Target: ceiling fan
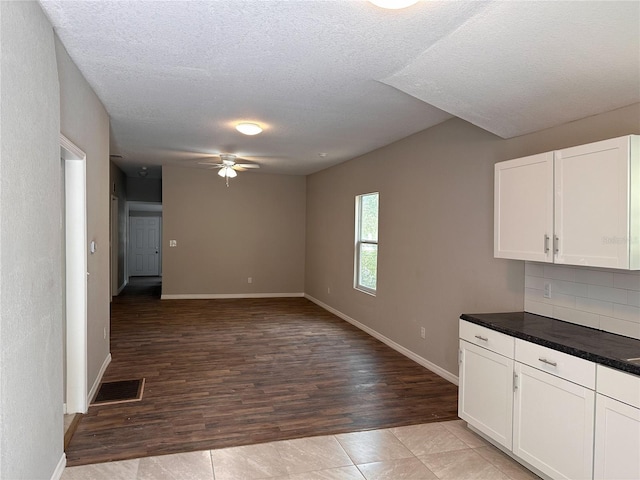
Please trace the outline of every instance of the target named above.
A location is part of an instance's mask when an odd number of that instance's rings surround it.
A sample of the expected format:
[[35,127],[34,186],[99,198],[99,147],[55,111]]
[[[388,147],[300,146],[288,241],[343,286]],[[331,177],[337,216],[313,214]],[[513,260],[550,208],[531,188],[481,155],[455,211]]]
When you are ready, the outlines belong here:
[[239,159],[235,154],[221,154],[217,156],[220,158],[220,162],[198,162],[199,165],[205,165],[214,168],[219,168],[218,176],[225,178],[227,187],[229,186],[229,178],[233,178],[237,176],[237,171],[242,171],[246,169],[256,169],[261,167],[255,163],[238,163],[235,161]]

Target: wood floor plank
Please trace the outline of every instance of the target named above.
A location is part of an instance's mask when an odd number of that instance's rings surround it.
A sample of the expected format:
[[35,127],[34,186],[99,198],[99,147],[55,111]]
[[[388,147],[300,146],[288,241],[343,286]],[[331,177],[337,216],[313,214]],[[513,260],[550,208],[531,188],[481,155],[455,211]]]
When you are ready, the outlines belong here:
[[111,362],[105,374],[104,381],[146,377],[144,398],[138,402],[107,406],[92,406],[82,419],[66,451],[69,466],[156,455],[243,445],[318,435],[333,434],[457,419],[457,387],[410,360],[368,335],[305,299],[159,300],[156,287],[127,288],[112,304]]

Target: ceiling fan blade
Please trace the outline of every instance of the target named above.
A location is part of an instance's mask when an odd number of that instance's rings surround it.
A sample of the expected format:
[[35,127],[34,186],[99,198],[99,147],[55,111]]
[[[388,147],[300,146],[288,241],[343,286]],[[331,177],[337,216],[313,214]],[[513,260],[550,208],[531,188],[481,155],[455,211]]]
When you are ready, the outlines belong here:
[[217,168],[221,168],[222,167],[226,165],[220,163],[206,162],[198,162],[199,165],[203,165]]
[[245,169],[253,169],[260,168],[260,165],[252,163],[237,163],[233,166],[236,166]]

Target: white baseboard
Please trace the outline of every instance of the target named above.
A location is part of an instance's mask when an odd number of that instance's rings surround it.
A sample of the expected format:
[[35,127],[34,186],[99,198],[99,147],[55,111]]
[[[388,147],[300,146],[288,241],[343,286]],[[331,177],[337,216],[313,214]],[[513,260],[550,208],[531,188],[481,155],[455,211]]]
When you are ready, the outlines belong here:
[[63,452],[61,457],[51,477],[51,480],[60,480],[66,466],[66,454]]
[[127,285],[128,283],[126,279],[125,279],[123,283],[118,289],[116,295],[116,296],[120,294],[124,289]]
[[360,329],[417,363],[455,385],[459,385],[459,378],[446,370],[420,356],[392,340],[369,327],[313,297],[305,293],[305,298]]
[[305,293],[243,293],[239,294],[162,294],[160,298],[164,300],[167,299],[232,299],[255,298],[281,298],[304,297]]
[[105,372],[112,359],[110,352],[105,359],[95,380],[89,392],[87,399],[87,405],[90,405],[92,400],[97,393],[99,387]]

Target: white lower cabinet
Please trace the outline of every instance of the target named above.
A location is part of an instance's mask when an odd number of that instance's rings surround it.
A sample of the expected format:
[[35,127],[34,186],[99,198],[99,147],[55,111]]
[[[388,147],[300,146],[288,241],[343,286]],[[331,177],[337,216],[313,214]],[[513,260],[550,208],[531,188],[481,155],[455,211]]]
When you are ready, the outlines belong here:
[[[512,456],[539,474],[552,479],[589,480],[594,479],[594,460],[596,479],[640,479],[640,410],[630,411],[624,403],[640,402],[640,377],[633,376],[639,383],[630,384],[623,390],[619,390],[621,372],[609,369],[611,373],[607,376],[598,374],[598,384],[596,385],[596,365],[592,362],[460,320],[459,416],[497,445],[511,452]],[[598,408],[596,421],[596,387],[618,400],[602,398],[598,395]]]
[[524,364],[516,362],[515,366],[516,378],[516,391],[514,398],[513,454],[555,479],[587,480],[592,478],[595,391]]
[[459,395],[459,417],[471,424],[480,431],[508,449],[512,447],[513,368],[514,360],[489,350],[461,340],[460,344]]
[[640,480],[640,377],[598,366],[598,392],[596,400],[595,433],[594,480]]

